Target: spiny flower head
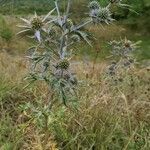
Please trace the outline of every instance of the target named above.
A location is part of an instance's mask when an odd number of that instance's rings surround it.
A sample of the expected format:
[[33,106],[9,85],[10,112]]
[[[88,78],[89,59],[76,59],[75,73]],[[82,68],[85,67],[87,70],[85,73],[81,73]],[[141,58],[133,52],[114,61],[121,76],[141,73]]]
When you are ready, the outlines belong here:
[[42,17],[37,16],[36,11],[34,17],[32,17],[32,18],[28,20],[24,18],[20,18],[24,23],[23,25],[19,25],[17,26],[23,29],[19,32],[16,34],[28,33],[30,31],[34,32],[34,35],[36,39],[40,42],[41,42],[41,34],[42,30],[44,32],[46,31],[45,26],[46,24],[50,24],[50,23],[54,22],[55,19],[51,18],[51,19],[52,20],[48,21],[50,19],[48,19],[51,14],[53,13],[56,8],[53,9],[53,10],[49,12],[46,16]]
[[73,85],[77,85],[78,81],[74,73],[71,72],[67,70],[63,70],[63,73],[62,70],[58,69],[54,72],[53,76],[54,75],[57,80],[62,79],[66,80],[67,81],[72,85],[75,86]]
[[124,67],[129,67],[136,62],[135,61],[133,58],[126,58],[128,59],[124,60],[124,64],[123,62]]
[[97,17],[101,20],[103,21],[108,20],[111,18],[111,14],[108,8],[106,7],[104,8],[99,9],[99,11],[97,13]]
[[93,10],[98,9],[100,8],[100,6],[99,2],[95,0],[96,1],[93,1],[89,3],[89,8],[91,9],[95,9]]
[[68,60],[67,59],[63,59],[61,60],[57,63],[56,68],[67,70],[69,68],[70,64]]
[[53,27],[50,27],[47,31],[47,35],[48,33],[47,39],[54,39],[57,35],[58,33],[56,32],[58,32],[56,28],[52,26]]
[[134,45],[131,44],[133,44],[129,39],[128,41],[125,37],[124,43],[123,43],[125,48],[130,48]]
[[90,14],[90,15],[93,19],[93,22],[96,23],[105,23],[109,24],[110,23],[114,20],[111,16],[111,13],[108,7],[103,7],[105,8],[100,8],[96,10],[92,10]]
[[127,56],[128,55],[135,50],[137,49],[135,48],[139,48],[138,47],[137,45],[138,45],[140,41],[139,41],[135,43],[131,41],[126,38],[124,40],[118,41],[112,41],[109,43],[112,47],[112,54],[114,55]]
[[32,29],[36,30],[40,30],[43,26],[43,24],[42,19],[41,19],[38,17],[33,17],[33,20],[32,18],[31,23]]

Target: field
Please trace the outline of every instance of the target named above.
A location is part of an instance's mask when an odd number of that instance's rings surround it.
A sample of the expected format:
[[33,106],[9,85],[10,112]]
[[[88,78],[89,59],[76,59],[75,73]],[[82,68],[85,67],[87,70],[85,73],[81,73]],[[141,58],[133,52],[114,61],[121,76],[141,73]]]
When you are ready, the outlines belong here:
[[[74,48],[74,56],[71,60],[70,65],[71,71],[75,72],[78,80],[75,94],[63,101],[55,94],[53,89],[42,80],[30,84],[28,80],[25,80],[29,74],[31,65],[27,57],[28,53],[27,49],[37,43],[27,37],[15,34],[21,30],[16,26],[21,23],[20,17],[30,17],[35,7],[37,11],[41,15],[45,14],[52,6],[46,7],[49,1],[44,1],[40,6],[39,1],[32,0],[33,3],[26,1],[12,1],[15,5],[10,5],[10,1],[3,1],[3,7],[0,11],[1,12],[0,19],[0,150],[150,150],[150,59],[150,35],[148,27],[149,23],[145,25],[144,29],[141,28],[141,24],[138,22],[134,30],[132,16],[127,19],[120,19],[109,26],[105,25],[103,27],[96,25],[88,26],[84,29],[93,34],[95,38],[91,38],[92,43],[92,47],[82,42]],[[110,57],[111,51],[108,41],[124,39],[126,38],[135,42],[140,41],[139,46],[132,56],[137,60],[135,64],[128,68],[118,67],[116,75],[108,75],[107,70],[114,60]],[[75,13],[80,5],[85,3],[78,1],[73,10]],[[80,12],[77,16],[73,14],[73,18],[80,20]],[[145,21],[146,15],[140,16]],[[53,107],[48,108],[49,104]],[[11,11],[7,11],[11,7]],[[118,56],[115,60],[118,61]]]

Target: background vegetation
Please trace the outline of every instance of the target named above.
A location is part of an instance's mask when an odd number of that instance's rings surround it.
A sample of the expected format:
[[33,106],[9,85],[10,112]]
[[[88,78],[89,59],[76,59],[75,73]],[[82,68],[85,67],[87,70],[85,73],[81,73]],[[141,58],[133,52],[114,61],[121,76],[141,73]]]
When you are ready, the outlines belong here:
[[[139,59],[143,60],[144,59],[149,59],[150,55],[147,49],[149,49],[149,43],[148,45],[150,38],[149,39],[150,30],[149,32],[150,27],[149,25],[150,19],[149,14],[150,16],[150,4],[149,0],[124,0],[124,3],[126,3],[132,6],[132,9],[136,11],[138,13],[135,13],[126,9],[118,9],[114,14],[115,19],[119,21],[119,24],[115,25],[117,30],[117,25],[121,25],[120,32],[115,35],[116,38],[120,36],[122,38],[126,36],[130,38],[132,40],[141,40],[142,42],[141,46],[142,46],[141,50],[137,54]],[[16,31],[17,29],[15,25],[19,22],[19,16],[24,16],[33,14],[35,11],[42,15],[42,14],[46,14],[53,6],[53,1],[45,0],[41,2],[41,0],[25,0],[27,1],[21,0],[3,0],[1,1],[0,2],[0,10],[1,16],[9,26],[7,32],[6,30],[6,26],[2,24],[2,20],[1,23],[0,22],[1,30],[3,30],[2,36],[5,36],[5,40],[6,38],[10,39],[8,40],[5,41],[9,41],[12,36]],[[74,3],[73,11],[72,16],[78,21],[82,16],[86,16],[84,12],[87,10],[86,4],[90,1],[86,0],[75,0]],[[102,34],[99,38],[99,34],[97,37],[99,39],[97,43],[100,43],[99,46],[104,47],[105,44],[106,46],[106,42],[112,38],[112,35],[110,35],[103,37],[106,34]],[[18,51],[20,52],[20,49],[25,49],[24,48],[20,48],[19,43],[15,44],[15,47],[13,47],[15,39],[12,43],[13,43],[10,48],[8,47],[5,49],[19,49]],[[100,58],[102,58],[107,55],[107,50],[104,50],[101,55]],[[100,2],[104,5],[108,2],[104,0],[103,0]],[[62,10],[64,9],[65,1],[62,1]],[[11,21],[9,21],[9,17],[11,14]],[[90,49],[87,47],[83,47],[83,49]],[[24,45],[22,40],[21,45],[26,46]],[[116,28],[112,26],[112,30]],[[92,49],[92,55],[94,54]],[[80,49],[82,54],[83,51]],[[104,41],[103,43],[104,39],[105,37],[105,43]],[[103,33],[106,31],[102,31]],[[6,31],[7,33],[4,33]],[[6,45],[8,45],[7,42]],[[7,17],[7,22],[6,20]],[[108,31],[107,29],[106,32]],[[1,38],[4,39],[3,37]]]

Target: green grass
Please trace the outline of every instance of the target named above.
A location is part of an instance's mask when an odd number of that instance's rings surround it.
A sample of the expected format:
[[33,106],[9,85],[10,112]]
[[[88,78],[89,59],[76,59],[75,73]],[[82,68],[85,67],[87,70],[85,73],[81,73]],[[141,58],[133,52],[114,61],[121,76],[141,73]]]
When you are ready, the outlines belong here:
[[150,60],[150,37],[148,36],[141,36],[137,37],[134,37],[133,40],[138,41],[142,41],[140,45],[139,50],[137,52],[137,58],[139,61],[142,60]]
[[9,1],[0,2],[2,3],[0,7],[0,11],[1,13],[6,15],[17,14],[30,14],[34,12],[35,11],[36,11],[41,14],[49,12],[49,11],[52,7],[53,3],[51,1],[47,0],[45,0],[41,2],[41,0],[24,0],[26,1],[22,0],[14,0],[16,1],[11,0]]

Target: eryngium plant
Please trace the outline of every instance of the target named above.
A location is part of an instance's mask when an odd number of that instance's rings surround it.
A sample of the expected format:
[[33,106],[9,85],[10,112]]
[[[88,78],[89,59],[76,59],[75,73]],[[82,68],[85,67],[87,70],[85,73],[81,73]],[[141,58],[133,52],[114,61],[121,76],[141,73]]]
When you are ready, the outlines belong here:
[[26,78],[30,79],[31,83],[35,81],[40,80],[46,82],[50,89],[52,89],[56,93],[62,98],[64,104],[66,105],[66,101],[67,97],[75,95],[75,91],[77,83],[78,83],[75,75],[70,69],[70,65],[71,65],[70,61],[73,56],[72,52],[73,44],[76,44],[82,41],[84,41],[91,45],[88,34],[82,29],[87,25],[94,23],[98,24],[102,24],[104,23],[109,24],[114,20],[111,15],[110,6],[114,4],[111,0],[106,7],[102,7],[98,1],[93,1],[88,4],[89,10],[89,16],[81,23],[75,24],[70,17],[70,9],[72,0],[68,0],[67,5],[66,12],[60,12],[59,4],[57,0],[55,2],[55,8],[51,11],[44,17],[41,17],[36,14],[28,20],[23,18],[20,19],[26,24],[18,26],[23,29],[17,34],[26,34],[30,37],[35,39],[37,41],[37,45],[28,49],[33,53],[27,57],[31,60],[31,70],[29,76]]
[[125,38],[124,40],[116,41],[115,40],[110,42],[109,43],[110,47],[111,45],[111,53],[114,60],[113,61],[109,66],[107,72],[110,76],[114,78],[115,77],[117,77],[119,71],[119,74],[123,72],[125,73],[125,72],[133,67],[136,62],[135,58],[134,57],[133,52],[138,49],[139,46],[137,45],[141,42],[140,41],[136,42],[133,42]]

